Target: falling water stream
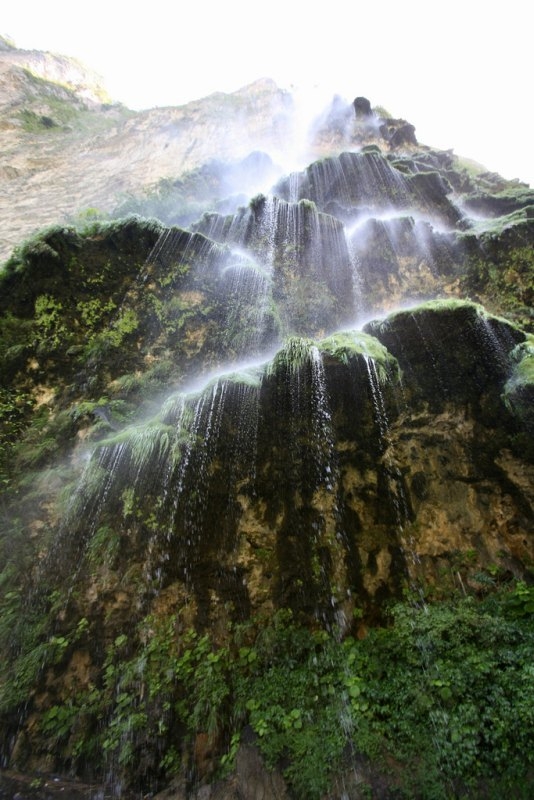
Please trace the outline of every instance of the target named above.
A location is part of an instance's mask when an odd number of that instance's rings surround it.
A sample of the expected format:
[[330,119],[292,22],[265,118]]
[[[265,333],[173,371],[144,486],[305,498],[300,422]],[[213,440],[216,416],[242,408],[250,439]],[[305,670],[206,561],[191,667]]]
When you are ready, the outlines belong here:
[[[503,382],[509,370],[509,353],[520,339],[485,316],[469,310],[477,319],[466,330],[480,352],[481,368],[453,376],[454,352],[444,368],[447,327],[435,333],[419,310],[404,312],[403,322],[416,344],[400,341],[393,314],[388,322],[371,322],[364,333],[356,330],[355,320],[377,310],[414,266],[435,281],[451,278],[458,248],[450,229],[456,213],[444,182],[403,172],[375,148],[326,158],[279,181],[270,195],[260,195],[231,215],[206,214],[188,231],[172,228],[163,230],[123,305],[150,302],[155,310],[150,334],[156,342],[161,327],[176,325],[175,347],[189,315],[202,319],[191,335],[191,347],[200,342],[204,321],[217,345],[205,355],[199,343],[196,363],[155,399],[148,418],[141,417],[95,441],[41,572],[52,571],[57,561],[58,583],[65,581],[68,605],[105,530],[112,529],[122,553],[136,552],[142,578],[137,602],[147,608],[173,586],[195,611],[198,628],[239,623],[258,612],[272,613],[277,604],[292,606],[302,618],[340,638],[351,630],[352,614],[360,605],[372,608],[375,598],[357,571],[361,558],[375,558],[374,544],[359,547],[368,527],[401,551],[402,576],[387,575],[380,580],[408,584],[416,605],[424,607],[420,557],[411,529],[411,502],[394,444],[412,392],[421,408],[443,403],[456,393],[456,381],[480,386],[496,371]],[[119,764],[109,762],[109,780],[120,797]],[[365,502],[377,505],[374,519],[360,511]],[[255,572],[257,599],[248,583],[253,557]],[[432,720],[436,729],[447,724],[445,712]],[[114,568],[125,584],[126,566]],[[405,393],[402,370],[411,386]],[[424,369],[412,358],[415,349]]]

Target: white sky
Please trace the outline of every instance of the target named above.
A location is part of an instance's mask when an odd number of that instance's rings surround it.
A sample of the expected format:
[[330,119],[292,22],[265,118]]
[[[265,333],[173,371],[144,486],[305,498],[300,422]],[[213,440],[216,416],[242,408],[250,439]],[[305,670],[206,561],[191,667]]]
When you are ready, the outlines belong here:
[[317,3],[288,0],[156,0],[136,4],[135,0],[92,0],[85,4],[74,0],[11,0],[0,13],[0,33],[9,36],[18,47],[46,50],[76,57],[101,75],[111,97],[136,110],[161,105],[179,105],[215,91],[233,91],[258,78],[271,77],[282,86],[321,87],[351,100],[359,94],[415,125],[418,141],[474,159],[507,178],[518,178],[534,186],[533,29],[527,0],[447,0],[440,2],[425,0],[321,0]]

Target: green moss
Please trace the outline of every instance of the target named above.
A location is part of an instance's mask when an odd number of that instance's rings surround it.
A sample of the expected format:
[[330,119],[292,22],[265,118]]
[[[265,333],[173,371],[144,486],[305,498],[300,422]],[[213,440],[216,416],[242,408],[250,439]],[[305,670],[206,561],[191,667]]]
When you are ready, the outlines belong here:
[[172,427],[160,422],[157,418],[146,423],[127,427],[115,434],[99,441],[96,448],[107,447],[111,447],[125,443],[130,443],[136,463],[143,459],[143,455],[147,456],[161,446],[166,447],[168,443],[168,438],[172,431]]
[[73,226],[78,231],[82,237],[84,236],[99,235],[102,230],[102,225],[111,222],[109,213],[95,207],[88,207],[79,211],[74,215],[68,217],[69,224]]
[[34,399],[30,394],[14,387],[6,387],[0,386],[0,489],[4,488],[9,485],[12,466],[11,462],[17,443],[30,423],[31,415],[34,405]]
[[427,301],[389,314],[382,322],[378,323],[379,327],[386,327],[401,319],[407,314],[413,317],[423,316],[433,312],[440,314],[444,312],[469,311],[480,317],[486,317],[487,313],[482,305],[465,300],[454,298],[446,298]]
[[308,199],[301,199],[298,203],[298,207],[301,211],[311,213],[315,215],[318,211],[316,203]]
[[527,330],[532,330],[533,322],[532,308],[534,300],[534,252],[530,242],[530,233],[532,229],[532,220],[508,228],[499,234],[486,233],[476,242],[471,238],[467,240],[471,252],[467,262],[465,275],[462,280],[462,288],[464,292],[480,298],[489,309],[505,314]]
[[22,122],[24,130],[29,133],[38,133],[50,131],[57,127],[57,123],[50,117],[45,115],[39,115],[29,110],[25,109],[20,112],[20,118]]
[[[390,316],[376,327],[391,334],[388,340],[348,330],[321,339],[336,314],[346,320],[355,306],[329,247],[321,261],[309,234],[318,225],[343,240],[341,226],[306,200],[300,202],[296,236],[269,240],[275,255],[274,295],[265,301],[290,329],[315,337],[292,336],[268,365],[219,376],[203,390],[213,395],[171,398],[159,415],[144,413],[150,401],[198,367],[205,374],[246,346],[257,320],[236,302],[236,289],[220,275],[234,265],[228,250],[199,235],[138,219],[107,222],[91,209],[71,226],[48,229],[21,248],[0,277],[0,360],[13,383],[0,391],[1,452],[22,469],[27,486],[35,477],[28,469],[49,462],[83,436],[103,437],[60,533],[65,552],[47,569],[70,570],[67,549],[79,557],[76,585],[60,586],[62,604],[44,603],[33,621],[33,605],[6,591],[2,637],[13,669],[3,671],[4,707],[15,721],[26,707],[33,727],[39,723],[59,767],[81,771],[93,763],[104,772],[118,768],[150,793],[173,772],[191,772],[192,743],[198,735],[214,734],[214,760],[231,759],[244,726],[250,725],[268,764],[283,768],[295,798],[324,797],[345,753],[358,752],[358,764],[374,763],[384,782],[395,769],[392,791],[400,796],[443,797],[453,783],[458,795],[501,775],[522,775],[533,744],[528,665],[532,660],[531,591],[524,591],[503,611],[498,602],[491,612],[461,604],[452,609],[398,609],[389,629],[370,633],[364,642],[304,629],[287,612],[234,629],[222,630],[257,559],[273,590],[265,589],[266,603],[294,604],[317,630],[325,607],[332,627],[336,607],[361,590],[360,544],[370,542],[365,568],[372,583],[382,543],[396,559],[394,538],[399,515],[378,509],[360,514],[360,496],[350,496],[350,515],[337,503],[350,485],[352,468],[362,474],[362,504],[391,492],[375,465],[390,466],[376,432],[382,423],[368,384],[355,382],[355,364],[363,378],[372,361],[382,382],[409,367],[402,410],[426,425],[435,402],[452,402],[476,425],[474,439],[495,438],[497,451],[511,418],[494,398],[503,387],[508,408],[530,424],[534,378],[534,348],[530,340],[510,351],[520,337],[493,337],[513,329],[470,302],[437,300]],[[16,495],[3,517],[2,553],[38,575],[58,508],[36,492]],[[505,225],[484,236],[482,246],[499,249],[499,258],[478,251],[487,273],[486,289],[507,284],[510,299],[519,285],[527,308],[533,254],[526,237],[520,249],[502,234],[529,235],[525,209],[512,211]],[[232,394],[254,398],[260,383],[265,401],[258,416],[257,475],[246,474],[240,438],[248,436],[243,414],[229,414],[222,404]],[[91,612],[90,683],[71,693],[66,676],[68,659],[76,653],[73,620],[83,607]],[[104,404],[112,406],[111,427],[122,420],[116,410],[151,418],[112,435],[92,420]],[[234,569],[234,521],[243,512],[244,526],[262,532]],[[163,183],[154,190],[162,206],[188,200],[184,187]],[[22,561],[15,531],[23,529],[29,507],[36,508]],[[175,481],[184,444],[190,448],[187,480]],[[185,633],[196,612],[199,628],[216,620],[212,634]],[[421,190],[439,189],[436,173],[420,173]],[[206,406],[212,415],[206,440],[197,436]],[[156,468],[164,461],[167,493],[162,499]],[[259,195],[244,214],[261,214],[267,200]],[[408,172],[434,166],[416,158],[404,163]],[[387,167],[375,147],[362,161]],[[296,404],[291,374],[304,369]],[[325,366],[324,385],[310,379],[316,366]],[[331,485],[320,472],[327,461],[336,471]],[[428,482],[422,479],[411,487],[423,500]],[[330,509],[332,524],[323,530],[322,503]],[[519,627],[507,628],[512,609],[521,617]],[[348,579],[333,574],[345,557]],[[242,618],[250,612],[246,587],[243,592]],[[255,576],[249,603],[259,603]],[[342,537],[355,538],[348,557]],[[386,407],[384,419],[404,424]],[[393,389],[380,402],[394,407]]]
[[257,212],[262,210],[267,200],[266,196],[260,192],[252,198],[249,203],[249,207],[253,212]]
[[108,96],[104,90],[93,86],[93,92],[97,92],[98,99],[106,106],[94,109],[81,99],[72,87],[57,81],[50,81],[34,73],[25,67],[22,71],[25,78],[24,107],[18,113],[26,131],[36,134],[60,130],[63,136],[72,134],[75,138],[81,134],[96,133],[108,129],[119,120],[123,120],[134,114],[121,104],[110,104]]
[[397,359],[403,374],[403,388],[413,403],[426,402],[436,412],[448,403],[456,404],[469,403],[472,414],[487,426],[500,428],[503,420],[500,394],[509,374],[509,352],[526,338],[524,332],[509,322],[486,313],[482,306],[465,301],[447,299],[429,302],[391,314],[386,319],[366,324],[365,330],[380,340]]
[[231,384],[236,386],[240,385],[252,388],[258,388],[261,383],[264,368],[260,366],[256,367],[251,366],[234,372],[225,373],[215,378],[206,385],[205,390],[213,387],[216,383],[221,382]]
[[467,173],[470,176],[474,178],[480,178],[488,173],[487,167],[478,162],[477,161],[460,156],[454,155],[454,165],[456,170]]
[[140,372],[126,373],[119,376],[110,387],[110,392],[119,397],[135,400],[142,404],[143,399],[151,398],[170,386],[178,382],[181,375],[180,369],[168,354],[163,354],[150,368]]
[[511,374],[504,388],[503,398],[507,408],[526,424],[529,431],[534,431],[534,336],[530,335],[525,342],[516,346],[510,355],[513,365]]
[[489,236],[493,237],[501,235],[505,231],[518,225],[526,223],[532,220],[534,216],[534,205],[530,205],[503,215],[471,222],[468,232],[477,234],[487,238]]
[[310,362],[311,354],[310,355],[311,348],[316,346],[313,340],[300,337],[291,337],[286,340],[283,348],[277,352],[275,356],[267,367],[267,375],[274,375],[281,369],[292,371],[296,371],[306,364]]
[[311,339],[299,337],[292,337],[288,338],[282,349],[278,351],[266,368],[266,375],[276,375],[280,369],[288,370],[294,372],[311,363],[314,358],[313,348],[317,353],[327,355],[346,366],[352,361],[363,358],[372,360],[378,369],[379,379],[385,381],[394,377],[398,377],[398,365],[396,359],[388,352],[387,348],[374,337],[359,331],[342,331],[316,342]]
[[518,344],[511,354],[511,359],[514,364],[513,371],[511,376],[505,387],[506,391],[510,391],[519,387],[534,386],[534,335],[529,335],[524,343]]
[[380,105],[376,105],[378,106],[373,106],[372,110],[375,116],[385,119],[392,119],[393,115],[384,107]]
[[319,342],[319,348],[321,352],[327,353],[343,363],[347,363],[353,358],[362,356],[371,359],[391,372],[397,372],[398,368],[396,360],[382,344],[374,337],[359,331],[345,331],[335,334]]
[[59,596],[41,592],[31,609],[22,614],[24,603],[24,595],[18,591],[6,592],[2,600],[2,611],[0,629],[0,640],[5,659],[0,666],[0,714],[25,705],[38,683],[45,670],[61,662],[69,647],[77,641],[83,633],[87,621],[81,618],[69,631],[62,635],[53,633],[53,618],[58,609],[55,604]]

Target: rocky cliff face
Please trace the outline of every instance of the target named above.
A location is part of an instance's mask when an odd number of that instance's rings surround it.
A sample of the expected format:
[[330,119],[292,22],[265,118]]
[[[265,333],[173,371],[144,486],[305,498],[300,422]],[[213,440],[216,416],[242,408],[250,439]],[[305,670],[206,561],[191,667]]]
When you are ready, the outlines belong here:
[[[421,775],[431,761],[446,786],[483,786],[481,768],[498,775],[502,731],[481,734],[453,776],[443,751],[476,728],[455,721],[452,699],[461,681],[448,679],[445,643],[463,637],[441,609],[435,623],[441,638],[407,656],[429,686],[409,702],[444,745],[426,760],[405,741],[396,751],[382,725],[395,703],[380,700],[372,651],[385,645],[374,627],[387,623],[390,604],[408,597],[413,605],[481,595],[508,586],[507,611],[528,617],[534,555],[534,392],[532,326],[534,197],[531,191],[417,143],[413,126],[374,111],[364,97],[349,105],[338,99],[314,122],[309,146],[322,158],[284,176],[264,149],[283,151],[293,124],[291,101],[268,82],[184,107],[129,116],[122,108],[103,109],[39,77],[39,106],[26,107],[35,77],[17,67],[8,48],[12,84],[20,80],[4,132],[18,152],[28,118],[44,130],[29,132],[28,149],[40,147],[44,160],[30,181],[28,163],[9,179],[27,188],[28,216],[38,201],[45,175],[50,218],[57,223],[20,246],[0,272],[1,421],[3,648],[1,695],[2,765],[28,770],[63,771],[106,783],[116,793],[155,791],[171,781],[174,797],[358,797],[412,791],[401,760],[421,757]],[[479,650],[476,670],[508,676],[531,633],[498,624],[490,612],[475,624],[466,605],[464,646]],[[75,173],[80,179],[70,210],[112,194],[124,180],[131,210],[158,210],[159,220],[132,216],[109,221],[85,218],[84,227],[61,224],[62,202]],[[80,111],[69,132],[61,128],[51,100],[57,98]],[[480,707],[511,694],[485,678]],[[491,669],[482,659],[489,628],[500,666]],[[92,138],[80,167],[69,155],[90,129]],[[171,179],[149,195],[138,190],[162,175]],[[528,741],[530,726],[518,699],[516,716]],[[410,621],[418,642],[427,642],[424,622]],[[270,190],[247,199],[258,183],[271,180]],[[94,126],[109,114],[110,125],[96,135]],[[187,227],[167,223],[195,215]],[[234,142],[247,119],[247,138]],[[98,152],[107,166],[95,172]]]
[[261,81],[232,95],[217,94],[179,108],[157,108],[135,114],[119,104],[111,104],[97,77],[73,60],[37,51],[21,51],[4,43],[0,53],[2,140],[0,167],[3,183],[1,212],[3,221],[0,257],[5,259],[21,240],[45,225],[71,220],[85,210],[92,208],[103,214],[111,212],[130,195],[140,196],[156,189],[161,181],[172,181],[215,158],[225,161],[239,161],[256,149],[265,150],[276,156],[284,151],[292,126],[293,111],[290,97],[269,81]]

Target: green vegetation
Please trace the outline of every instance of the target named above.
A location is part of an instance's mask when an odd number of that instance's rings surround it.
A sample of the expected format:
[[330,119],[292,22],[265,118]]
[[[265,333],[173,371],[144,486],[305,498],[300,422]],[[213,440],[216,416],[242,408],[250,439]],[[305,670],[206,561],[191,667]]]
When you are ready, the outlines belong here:
[[[245,205],[247,197],[245,194],[224,199],[232,186],[250,180],[251,167],[247,160],[232,162],[213,159],[201,166],[174,178],[166,176],[139,194],[131,194],[124,196],[114,211],[112,216],[120,217],[134,213],[156,218],[169,225],[185,225],[200,219],[203,214],[216,211],[220,207],[234,211],[238,205]],[[255,173],[267,171],[271,165],[270,158],[263,153],[263,159],[258,157],[251,165]]]
[[[85,618],[80,619],[69,632],[61,635],[54,633],[52,622],[61,605],[63,598],[59,592],[47,593],[43,590],[29,609],[22,591],[8,591],[3,595],[0,625],[0,640],[7,662],[16,667],[14,673],[6,675],[6,663],[2,667],[0,673],[0,716],[7,714],[13,709],[26,706],[40,677],[46,669],[61,662],[68,650],[76,644],[86,629],[88,624]],[[0,578],[0,585],[7,581],[5,569]]]
[[[0,487],[0,725],[8,758],[102,781],[112,775],[139,796],[154,793],[175,777],[191,786],[230,775],[242,742],[255,742],[268,768],[282,772],[295,800],[320,800],[346,779],[348,796],[430,800],[529,798],[534,780],[534,595],[530,539],[531,501],[526,486],[534,425],[534,342],[511,324],[486,314],[482,304],[456,299],[431,301],[370,324],[371,335],[350,330],[321,338],[346,322],[374,298],[428,297],[426,273],[443,294],[469,296],[531,325],[534,294],[531,195],[472,168],[455,177],[453,154],[383,155],[373,146],[318,162],[299,176],[299,191],[320,199],[328,215],[307,198],[295,204],[258,195],[234,217],[237,197],[194,227],[234,233],[245,254],[195,233],[137,217],[109,220],[105,212],[92,207],[22,243],[0,273]],[[140,197],[126,197],[118,213],[138,212],[181,225],[216,205],[245,164],[212,163],[176,180],[164,178]],[[16,111],[22,129],[49,137],[118,119],[99,122],[65,89]],[[378,212],[381,201],[406,216],[418,205],[458,223],[447,189],[449,177],[456,192],[496,211],[480,236],[476,226],[453,237],[406,217],[389,229]],[[280,331],[291,335],[269,364],[218,377],[196,394],[179,393],[186,380],[271,349]],[[416,568],[436,602],[414,601],[407,588],[405,542],[411,536],[426,547]],[[360,250],[350,254],[338,213],[349,221],[359,210],[377,215]],[[431,508],[431,481],[451,480],[451,509]],[[356,262],[373,276],[355,287]],[[452,573],[468,587],[460,598],[454,594]],[[414,244],[417,225],[433,247]],[[449,542],[465,532],[465,550]],[[240,98],[212,100],[237,107]],[[473,504],[462,518],[463,496]]]
[[[301,627],[289,611],[280,610],[270,620],[258,619],[234,627],[218,646],[210,635],[184,629],[179,615],[148,616],[116,637],[108,647],[97,678],[44,710],[39,721],[52,752],[64,753],[80,764],[100,753],[131,777],[142,759],[145,774],[135,776],[145,788],[180,771],[198,736],[206,736],[217,755],[213,767],[221,776],[230,768],[245,724],[250,726],[268,767],[281,769],[296,799],[315,800],[324,795],[336,773],[350,772],[352,760],[360,764],[363,797],[377,785],[388,785],[396,797],[435,800],[455,798],[499,798],[503,792],[527,799],[534,768],[534,711],[531,700],[534,689],[534,592],[522,582],[479,600],[468,598],[421,606],[404,603],[391,608],[389,627],[370,630],[366,638],[338,640],[337,635]],[[19,659],[19,689],[9,683],[3,685],[2,708],[22,701],[39,671],[65,657],[91,634],[90,623],[82,618],[69,633],[26,644]]]
[[[146,262],[163,229],[156,221],[131,218],[108,222],[97,209],[87,209],[72,226],[52,226],[21,244],[0,273],[0,365],[6,381],[0,395],[0,479],[6,486],[17,472],[49,463],[73,443],[78,428],[93,425],[92,436],[100,433],[104,424],[97,408],[107,406],[116,422],[123,422],[137,414],[154,413],[151,404],[163,387],[179,381],[195,356],[207,365],[224,351],[234,360],[256,331],[257,317],[253,303],[236,303],[235,291],[228,291],[222,277],[231,252],[201,236],[176,229],[167,232],[172,247],[164,257]],[[272,302],[264,314],[271,326]]]
[[205,388],[211,387],[216,381],[221,381],[236,385],[240,385],[253,388],[258,388],[261,383],[263,372],[263,368],[260,366],[256,367],[250,366],[237,371],[227,373],[209,382]]
[[337,333],[323,340],[319,344],[320,351],[329,354],[337,360],[347,365],[352,358],[362,357],[373,360],[380,381],[384,382],[392,378],[398,378],[399,370],[397,361],[386,348],[374,337],[359,331],[347,331]]
[[22,125],[23,130],[27,133],[65,138],[99,133],[107,130],[119,122],[135,114],[119,104],[110,104],[107,94],[93,85],[92,91],[97,92],[98,98],[103,105],[95,108],[86,103],[70,86],[46,79],[27,69],[22,69],[26,88],[20,105],[14,109],[16,116]]
[[9,461],[14,444],[22,434],[28,422],[34,403],[31,395],[22,390],[18,391],[16,389],[2,386],[0,390],[0,488],[9,484]]
[[[195,192],[188,188],[189,180],[195,182],[195,172],[191,176],[180,179],[161,178],[154,186],[145,189],[142,194],[125,196],[113,212],[113,217],[120,218],[128,215],[135,214],[158,219],[168,225],[183,224],[200,218],[202,214],[214,208],[215,203],[214,199],[206,199],[202,201],[194,199]],[[192,193],[194,198],[189,199]]]
[[511,354],[512,372],[504,387],[503,398],[507,408],[524,423],[529,435],[534,431],[534,336],[530,335],[525,342],[516,346]]
[[487,167],[476,161],[462,156],[452,155],[454,167],[457,172],[466,174],[471,179],[476,182],[477,186],[481,186],[483,188],[494,189],[501,186],[504,182],[503,179],[499,180],[499,176],[488,172]]
[[[37,95],[49,99],[58,99],[58,96],[63,99],[68,99],[76,105],[81,103],[75,91],[69,85],[56,81],[51,81],[42,77],[31,70],[27,68],[23,68],[23,72],[29,84],[33,88]],[[100,100],[104,103],[110,101],[106,92],[102,89]]]
[[474,221],[468,231],[469,234],[476,233],[481,236],[482,240],[492,237],[499,236],[508,230],[513,228],[518,225],[530,223],[534,216],[534,204],[529,206],[519,208],[508,213],[494,217]]
[[[83,120],[89,117],[90,122],[97,116],[82,108],[75,98],[66,98],[50,95],[45,99],[48,113],[44,115],[36,113],[32,110],[27,108],[20,111],[20,117],[25,131],[31,133],[39,133],[48,132],[53,133],[64,132],[65,126],[74,126],[79,127]],[[93,120],[98,124],[97,118]]]
[[[528,233],[533,224],[532,220],[525,220],[499,233],[491,230],[481,235],[482,253],[477,249],[468,258],[465,275],[462,279],[462,288],[467,294],[478,297],[490,311],[498,311],[531,332],[533,328],[534,276],[534,251],[528,240]],[[493,223],[500,226],[502,218]],[[524,211],[514,212],[519,215],[523,215]]]
[[[39,134],[58,137],[88,135],[104,132],[117,124],[117,113],[112,114],[108,117],[103,114],[97,114],[93,111],[82,106],[78,101],[60,97],[48,96],[45,101],[47,113],[43,114],[40,110],[43,105],[42,101],[39,102],[39,110],[35,111],[30,107],[25,107],[18,112],[18,117],[24,131],[29,134]],[[127,116],[127,112],[114,107],[115,112],[118,111],[119,118]]]
[[25,131],[31,133],[38,133],[45,130],[57,127],[57,123],[50,117],[45,115],[39,115],[32,111],[28,110],[24,110],[20,112],[20,117]]
[[105,228],[105,224],[110,222],[110,217],[109,213],[95,207],[88,207],[77,212],[75,215],[67,217],[69,224],[74,227],[81,236],[99,235]]
[[511,354],[511,359],[514,364],[512,375],[506,385],[505,392],[508,393],[521,387],[534,387],[534,335],[529,335],[526,341],[516,346]]
[[[368,327],[372,330],[383,332],[399,324],[405,319],[421,320],[421,322],[426,318],[428,325],[428,320],[433,318],[437,322],[441,320],[450,320],[450,314],[456,315],[458,320],[462,319],[463,324],[476,322],[478,319],[492,322],[506,329],[517,332],[519,337],[523,336],[517,326],[504,318],[489,314],[481,304],[466,300],[455,298],[447,298],[426,301],[413,306],[392,313],[382,320],[371,322]],[[459,335],[457,330],[454,335]]]
[[311,352],[313,347],[316,346],[313,340],[299,337],[289,337],[282,348],[278,351],[273,359],[269,364],[267,368],[267,375],[275,374],[282,368],[291,371],[295,371],[301,368],[305,365],[311,363],[312,357]]
[[372,110],[375,116],[379,117],[383,119],[390,119],[394,116],[384,107],[380,105],[376,105],[378,106],[373,106]]

